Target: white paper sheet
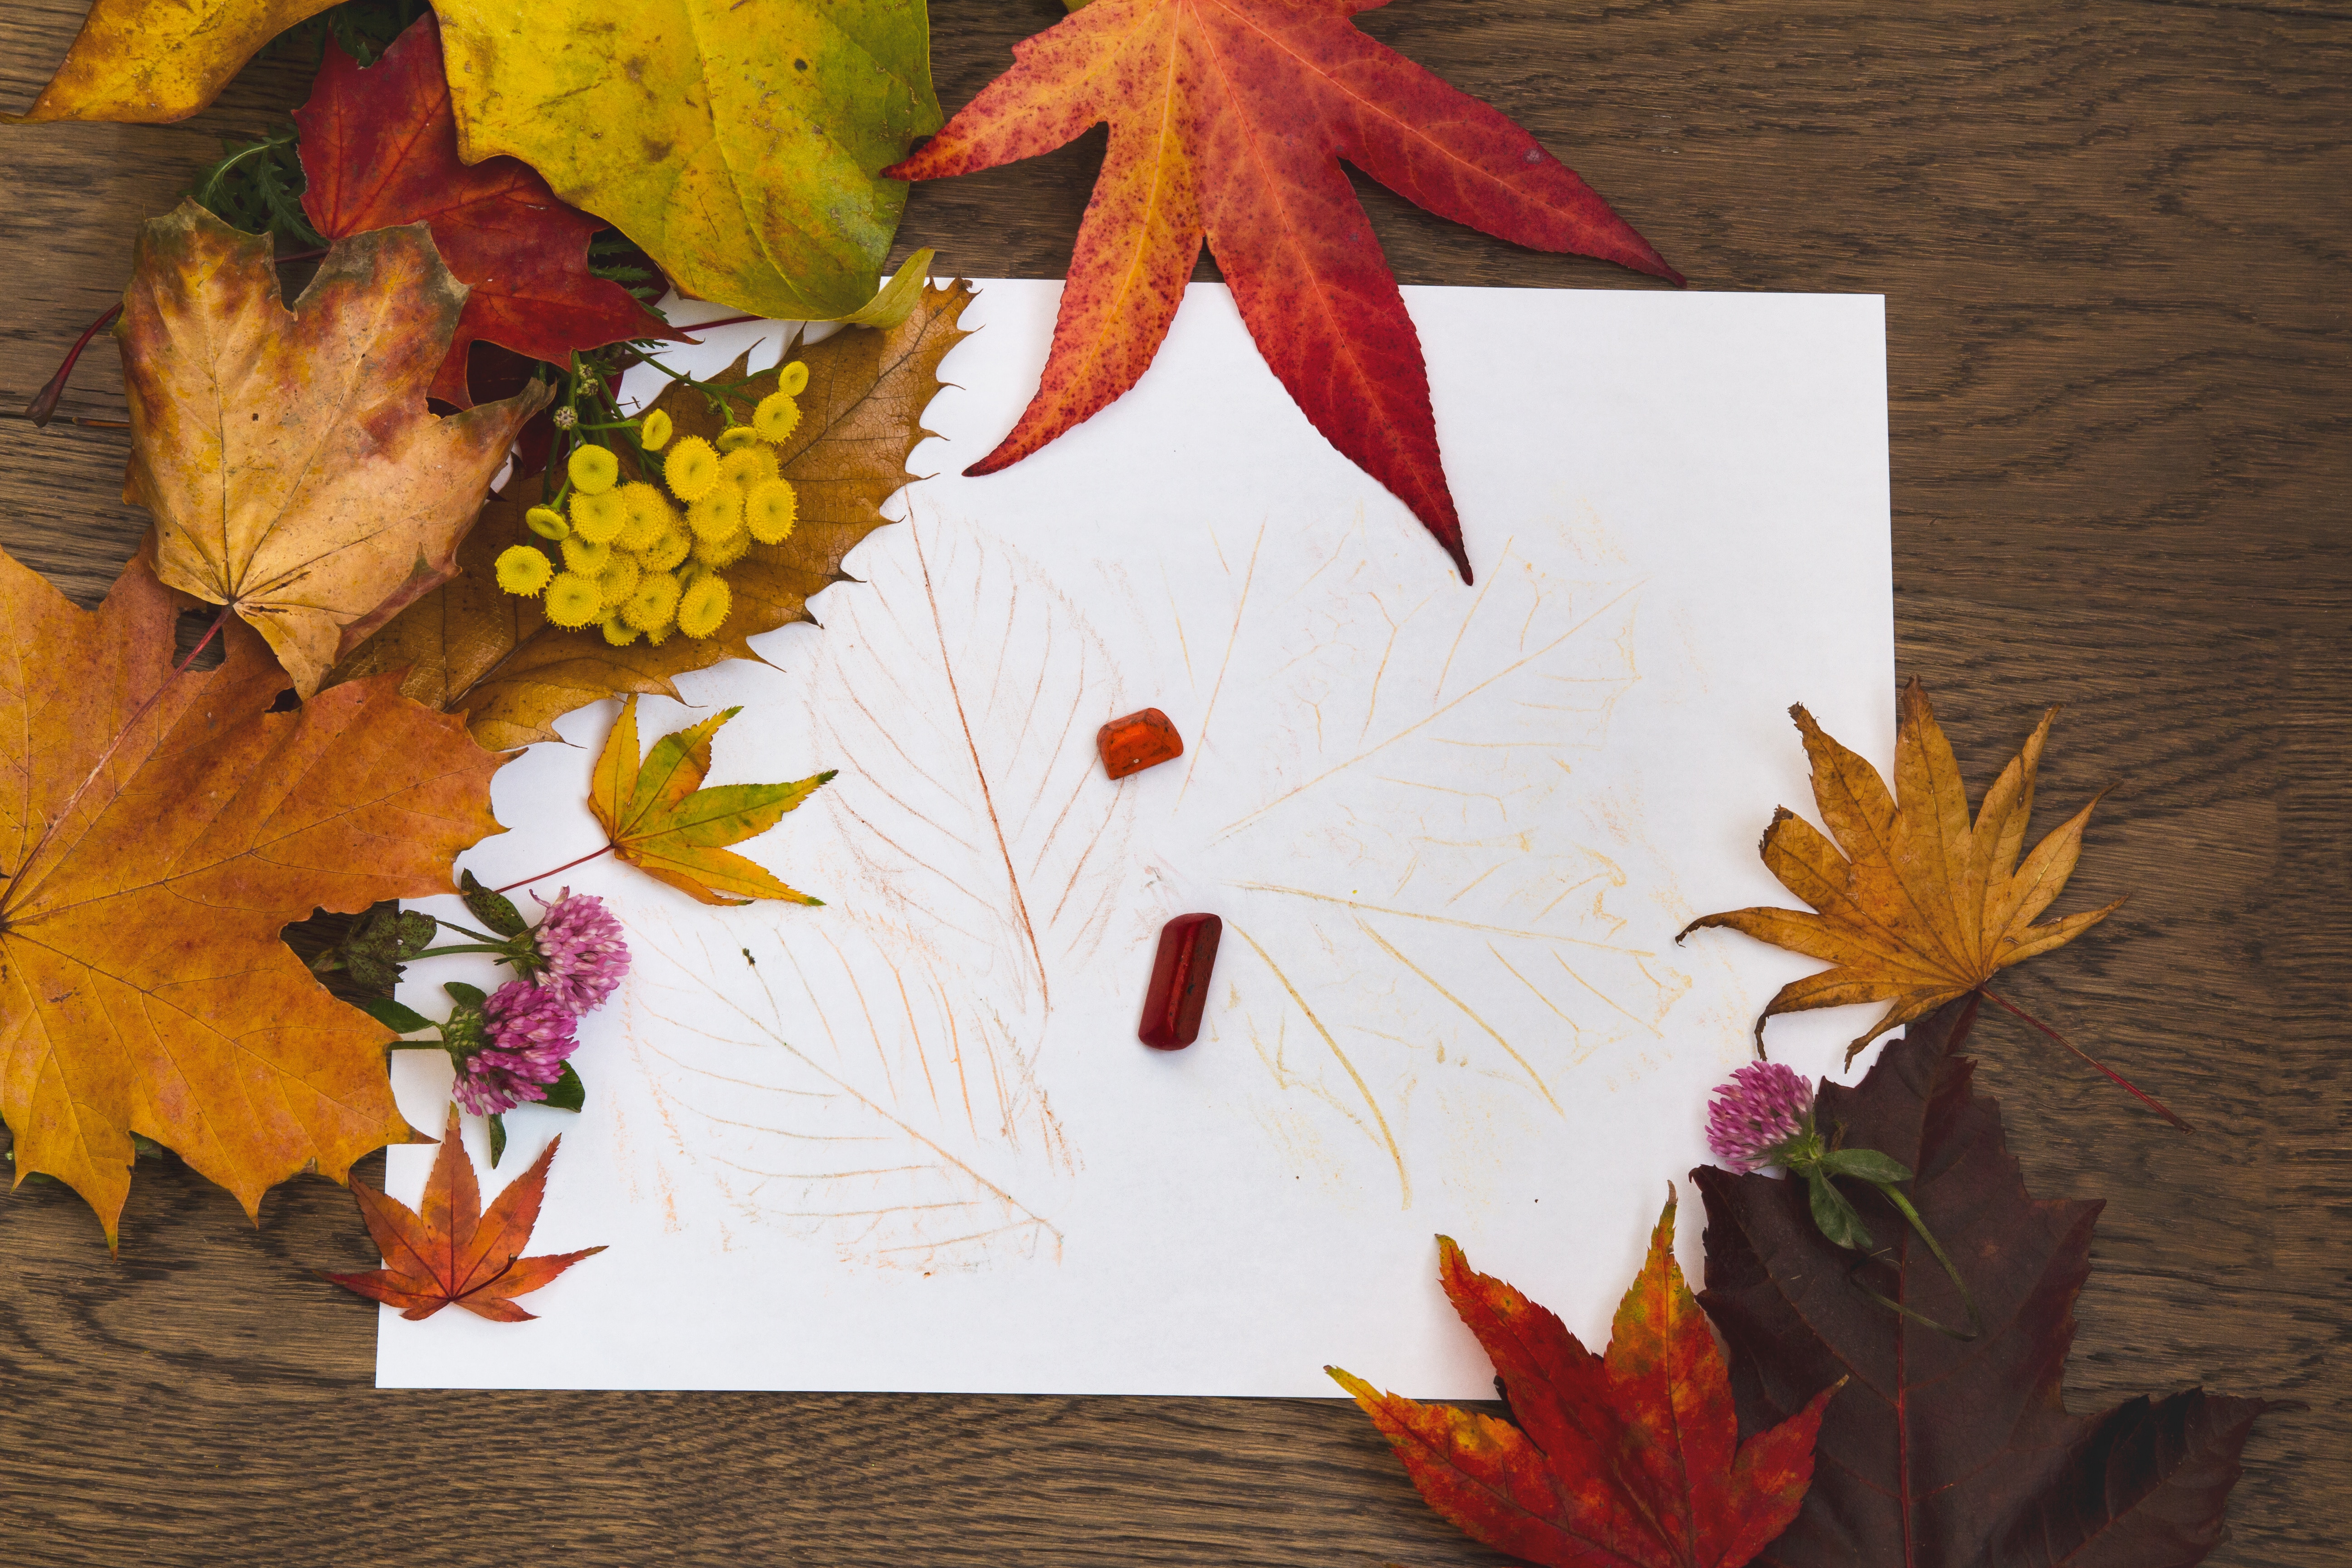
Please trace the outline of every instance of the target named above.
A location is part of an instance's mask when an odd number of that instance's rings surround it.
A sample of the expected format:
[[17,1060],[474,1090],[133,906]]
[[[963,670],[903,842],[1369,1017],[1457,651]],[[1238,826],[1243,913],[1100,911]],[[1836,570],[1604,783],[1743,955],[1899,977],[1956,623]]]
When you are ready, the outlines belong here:
[[[583,1026],[586,1112],[517,1111],[497,1186],[562,1133],[533,1250],[610,1247],[524,1302],[543,1318],[518,1330],[448,1310],[424,1323],[382,1319],[380,1384],[1334,1395],[1327,1362],[1423,1397],[1488,1396],[1490,1370],[1433,1282],[1437,1232],[1600,1342],[1669,1187],[1702,1159],[1704,1096],[1748,1050],[1748,1023],[1777,985],[1816,966],[1727,932],[1672,941],[1696,913],[1785,899],[1754,853],[1773,805],[1810,806],[1791,701],[1872,757],[1891,752],[1893,656],[1882,301],[1878,298],[1407,289],[1478,583],[1466,588],[1405,510],[1320,440],[1262,365],[1223,287],[1195,285],[1142,384],[1101,416],[1002,476],[959,477],[1013,425],[1044,363],[1058,284],[982,282],[910,488],[805,626],[763,639],[767,658],[680,681],[694,704],[643,703],[646,740],[722,704],[744,709],[717,742],[714,783],[840,775],[749,852],[827,907],[706,910],[606,858],[554,879],[607,898],[630,931],[637,964],[620,998]],[[596,848],[585,784],[615,706],[584,710],[497,781],[502,836],[466,862],[495,886]],[[1159,929],[1189,910],[1226,921],[1202,1038],[1181,1053],[1145,1049],[1135,1032]],[[1111,784],[1094,756],[1096,727],[1147,704],[1167,711],[1186,740],[1181,761]],[[1860,1021],[1852,1010],[1774,1024],[1776,1056],[1825,1072]],[[400,1057],[401,1103],[420,1128],[441,1125],[446,1064]],[[680,363],[709,371],[773,329],[735,328]],[[433,1151],[393,1150],[391,1190],[414,1202]],[[403,996],[438,1016],[436,963]],[[1695,1270],[1701,1214],[1691,1203],[1679,1238]]]

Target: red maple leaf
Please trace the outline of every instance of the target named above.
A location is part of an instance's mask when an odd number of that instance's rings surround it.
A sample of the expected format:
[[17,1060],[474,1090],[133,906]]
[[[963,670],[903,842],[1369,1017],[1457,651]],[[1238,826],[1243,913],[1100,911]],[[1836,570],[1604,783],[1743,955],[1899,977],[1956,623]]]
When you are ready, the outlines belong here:
[[1798,1519],[1762,1561],[1778,1568],[1886,1563],[1932,1568],[2189,1568],[2223,1539],[2223,1510],[2252,1421],[2273,1403],[2189,1391],[2154,1401],[2136,1397],[2092,1416],[2067,1412],[2061,1384],[2099,1202],[2034,1200],[2004,1142],[1997,1102],[1972,1092],[1973,1063],[1959,1056],[1979,1005],[1971,994],[1912,1025],[1854,1089],[1823,1086],[1815,1106],[1820,1126],[1912,1167],[1909,1198],[1955,1260],[1980,1310],[1985,1332],[1962,1342],[1885,1310],[1863,1287],[1948,1323],[1966,1316],[1951,1281],[1890,1204],[1861,1182],[1845,1185],[1866,1226],[1887,1245],[1864,1258],[1826,1240],[1811,1216],[1806,1183],[1702,1168],[1693,1174],[1707,1206],[1706,1306],[1731,1347],[1734,1394],[1743,1418],[1769,1422],[1830,1377],[1853,1381],[1821,1426],[1817,1479]]
[[372,1299],[401,1309],[404,1319],[425,1320],[452,1303],[493,1321],[525,1321],[534,1318],[510,1300],[548,1284],[576,1261],[605,1249],[602,1247],[535,1258],[521,1258],[539,1214],[548,1171],[562,1138],[554,1139],[524,1173],[505,1188],[485,1215],[470,1158],[463,1150],[457,1110],[454,1106],[425,1190],[421,1213],[353,1180],[350,1186],[385,1263],[383,1269],[364,1273],[325,1273],[320,1277]]
[[1349,17],[1384,0],[1097,0],[1015,47],[1017,62],[888,176],[915,181],[970,173],[1055,150],[1104,120],[1111,125],[1108,153],[1079,231],[1042,385],[1013,431],[968,474],[994,473],[1030,454],[1123,395],[1149,365],[1174,315],[1205,237],[1263,356],[1318,430],[1410,507],[1471,580],[1459,518],[1443,473],[1419,339],[1340,159],[1428,210],[1532,248],[1597,256],[1681,283],[1680,275],[1578,177],[1510,120],[1360,33]]
[[445,265],[470,291],[431,395],[462,409],[473,406],[467,378],[468,350],[479,339],[540,360],[564,364],[572,352],[632,339],[685,339],[616,282],[596,277],[587,266],[587,241],[605,225],[561,203],[540,175],[517,159],[500,155],[468,167],[461,161],[436,19],[429,13],[400,36],[372,68],[362,69],[331,37],[310,100],[295,114],[307,186],[303,207],[312,225],[330,241],[380,228],[426,221]]
[[1473,1412],[1384,1394],[1339,1369],[1326,1369],[1352,1393],[1396,1449],[1415,1486],[1437,1511],[1480,1542],[1551,1568],[1741,1568],[1795,1519],[1812,1473],[1814,1438],[1835,1384],[1775,1426],[1739,1442],[1724,1358],[1673,1257],[1674,1201],[1670,1195],[1643,1269],[1620,1303],[1606,1358],[1590,1353],[1553,1314],[1502,1281],[1473,1272],[1453,1241],[1441,1237],[1441,1277],[1451,1301],[1494,1363],[1517,1426]]

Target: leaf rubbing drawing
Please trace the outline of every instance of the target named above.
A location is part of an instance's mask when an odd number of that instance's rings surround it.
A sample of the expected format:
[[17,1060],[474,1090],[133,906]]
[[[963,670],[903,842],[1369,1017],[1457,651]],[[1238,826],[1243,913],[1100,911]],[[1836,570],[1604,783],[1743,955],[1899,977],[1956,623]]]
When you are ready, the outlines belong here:
[[815,751],[838,766],[844,779],[824,804],[840,816],[866,881],[866,892],[954,955],[975,985],[991,977],[1009,981],[1039,1010],[1050,1005],[1055,981],[1095,953],[1118,909],[1133,794],[1106,786],[1094,746],[1096,728],[1120,702],[1119,673],[1082,609],[1017,551],[955,526],[908,522],[905,548],[874,557],[866,591],[837,598],[812,668],[810,710],[819,731]]
[[1384,579],[1356,531],[1301,580],[1265,569],[1263,535],[1222,538],[1231,605],[1220,617],[1177,619],[1198,713],[1176,815],[1224,886],[1248,900],[1227,918],[1238,949],[1220,968],[1233,988],[1226,1016],[1300,1112],[1327,1124],[1335,1116],[1391,1166],[1401,1203],[1413,1199],[1410,1123],[1447,1119],[1468,1128],[1486,1095],[1551,1121],[1564,1116],[1564,1074],[1601,1044],[1653,1045],[1688,980],[1629,926],[1626,865],[1643,847],[1580,792],[1576,769],[1606,747],[1616,703],[1640,679],[1631,648],[1641,584],[1616,574],[1577,580],[1535,568],[1512,542],[1474,596]]
[[1028,1194],[1070,1170],[1075,1158],[1011,1023],[985,1005],[955,966],[927,954],[924,932],[835,910],[760,929],[739,922],[690,927],[651,914],[635,934],[645,951],[665,962],[634,985],[627,1003],[630,1046],[665,1126],[659,1162],[672,1183],[685,1171],[715,1188],[735,1226],[769,1226],[829,1245],[842,1260],[899,1268],[972,1267],[1003,1258],[1058,1258],[1063,1235]]

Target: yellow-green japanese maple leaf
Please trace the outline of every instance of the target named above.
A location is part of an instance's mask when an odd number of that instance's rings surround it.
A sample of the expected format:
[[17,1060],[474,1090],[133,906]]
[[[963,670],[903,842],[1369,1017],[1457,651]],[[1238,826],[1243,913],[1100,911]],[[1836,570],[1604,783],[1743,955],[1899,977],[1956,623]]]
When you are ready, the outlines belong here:
[[835,776],[831,771],[794,783],[702,787],[711,766],[711,736],[741,710],[734,707],[657,741],[641,761],[633,695],[625,704],[594,770],[590,805],[618,858],[707,904],[735,905],[762,898],[815,905],[824,901],[788,887],[763,868],[725,848],[765,831]]

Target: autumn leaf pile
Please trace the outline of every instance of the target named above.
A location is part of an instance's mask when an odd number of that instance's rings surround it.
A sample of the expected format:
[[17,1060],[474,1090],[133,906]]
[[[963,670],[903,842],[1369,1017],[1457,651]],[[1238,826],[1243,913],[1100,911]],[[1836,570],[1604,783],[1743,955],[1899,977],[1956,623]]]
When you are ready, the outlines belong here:
[[[392,1102],[386,1050],[429,1028],[457,1057],[509,1005],[460,984],[446,1026],[390,999],[404,967],[436,952],[497,951],[529,973],[534,933],[500,895],[466,883],[485,942],[432,949],[438,922],[397,902],[455,890],[454,859],[492,832],[488,786],[507,748],[551,738],[557,717],[614,693],[677,695],[672,676],[753,653],[748,639],[805,615],[899,484],[969,289],[928,287],[918,266],[877,293],[899,187],[875,174],[934,124],[919,10],[886,4],[762,13],[752,60],[799,75],[823,63],[815,100],[864,127],[785,130],[772,92],[700,98],[662,152],[630,149],[621,192],[570,157],[581,111],[610,112],[579,76],[631,77],[613,53],[631,42],[497,53],[497,12],[450,5],[413,22],[376,35],[344,12],[322,21],[316,84],[283,139],[233,152],[181,207],[143,226],[116,327],[131,418],[125,496],[153,514],[152,533],[100,611],[88,615],[0,555],[10,648],[0,700],[16,710],[0,908],[0,1087],[17,1177],[55,1176],[88,1200],[113,1241],[139,1147],[173,1152],[257,1212],[268,1187],[308,1169],[341,1180],[366,1152],[418,1138]],[[762,832],[820,784],[708,784],[716,719],[659,742],[641,765],[631,708],[592,792],[617,858],[706,901],[814,900],[726,847]],[[248,55],[323,5],[101,0],[30,119],[172,120],[201,107]],[[648,303],[668,282],[725,276],[761,308],[866,321],[755,377],[739,364],[719,384],[679,375],[656,405],[625,414],[615,401],[619,374],[680,337]],[[635,502],[659,486],[683,503],[722,489],[738,503],[725,529],[661,502],[659,548],[680,557],[663,612],[600,626],[550,597],[502,592],[499,557],[560,542],[569,580],[598,583]],[[491,1247],[446,1143],[423,1226],[447,1247]],[[205,613],[222,663],[171,658],[177,613]],[[396,1272],[420,1234],[372,1194],[362,1205]],[[514,1293],[514,1276],[435,1268],[450,1300]],[[647,42],[668,24],[642,6],[606,9]],[[289,303],[280,270],[303,245],[316,268]],[[578,1108],[581,1083],[567,1063],[549,1103]],[[266,233],[234,228],[213,208],[263,215]],[[271,159],[299,144],[291,199]],[[502,130],[499,115],[534,91],[543,106]],[[702,46],[744,67],[742,48],[714,34]],[[761,147],[737,173],[712,151]],[[559,920],[606,920],[575,899]]]
[[[173,121],[198,111],[271,39],[305,27],[320,45],[315,89],[289,128],[226,156],[179,209],[142,226],[116,327],[131,418],[125,493],[154,523],[100,608],[85,613],[1,553],[0,1099],[17,1172],[68,1183],[115,1239],[138,1150],[160,1144],[257,1213],[271,1184],[420,1137],[392,1101],[387,1048],[467,1050],[497,1019],[543,1036],[533,1095],[578,1110],[569,1014],[448,984],[457,1009],[437,1026],[389,994],[445,925],[397,901],[461,890],[483,952],[528,972],[533,927],[453,862],[487,835],[500,752],[556,738],[555,720],[608,696],[626,699],[583,793],[614,858],[702,903],[820,902],[737,852],[833,779],[714,784],[713,740],[736,709],[641,745],[636,704],[808,614],[900,485],[970,288],[930,286],[925,250],[883,279],[906,185],[1049,153],[1106,121],[1111,130],[1035,395],[975,475],[1022,461],[1122,395],[1152,363],[1205,245],[1268,364],[1317,431],[1402,501],[1470,582],[1473,552],[1444,470],[1420,341],[1342,164],[1432,211],[1524,247],[1593,256],[1679,284],[1659,253],[1526,131],[1362,35],[1351,18],[1380,0],[1093,0],[1016,49],[1016,63],[942,127],[922,0],[383,0],[374,33],[329,0],[100,0],[25,121]],[[1857,1563],[2188,1568],[2212,1549],[2259,1401],[2186,1393],[2074,1415],[2060,1387],[2097,1205],[2033,1199],[1960,1049],[1998,972],[2074,942],[2116,905],[2045,919],[2081,856],[2089,805],[2026,851],[2047,716],[1972,813],[1952,750],[1917,686],[1906,689],[1892,784],[1796,709],[1824,832],[1783,808],[1763,837],[1764,861],[1807,909],[1748,908],[1699,918],[1830,965],[1781,989],[1755,1023],[1858,1002],[1886,1005],[1848,1054],[1909,1025],[1855,1089],[1803,1086],[1808,1181],[1705,1169],[1706,1289],[1695,1299],[1675,1261],[1672,1195],[1601,1354],[1439,1237],[1439,1285],[1498,1370],[1505,1417],[1406,1400],[1334,1368],[1433,1508],[1483,1542],[1558,1568],[1819,1568]],[[352,1184],[384,1268],[328,1279],[418,1319],[451,1305],[500,1323],[530,1319],[516,1302],[600,1248],[525,1258],[556,1146],[485,1207],[453,1107],[419,1209]],[[662,365],[667,289],[761,316],[849,323],[755,375],[743,359],[707,382]],[[549,906],[541,926],[593,958],[598,1005],[627,970],[618,921],[590,897]],[[191,605],[223,646],[216,668],[168,652]],[[642,363],[670,376],[648,407],[624,408],[618,378]],[[73,356],[27,412],[51,415]],[[317,263],[289,305],[280,268]]]

